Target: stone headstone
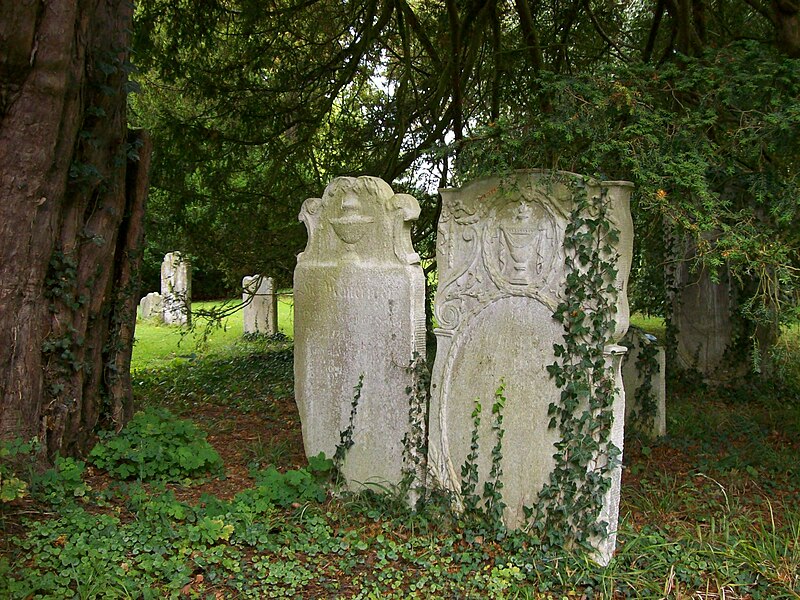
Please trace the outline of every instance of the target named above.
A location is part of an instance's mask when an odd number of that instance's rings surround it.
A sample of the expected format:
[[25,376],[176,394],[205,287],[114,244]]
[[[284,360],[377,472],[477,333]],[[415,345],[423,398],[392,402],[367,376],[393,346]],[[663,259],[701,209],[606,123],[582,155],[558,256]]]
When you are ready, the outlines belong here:
[[273,278],[256,276],[245,276],[242,281],[243,291],[243,326],[245,334],[255,334],[274,335],[278,332],[277,313],[277,296],[275,291]]
[[[461,468],[470,450],[475,402],[481,402],[483,414],[478,432],[481,441],[476,463],[480,479],[476,488],[481,491],[491,468],[491,453],[496,435],[491,430],[491,411],[494,395],[501,382],[505,384],[504,434],[502,455],[504,522],[511,530],[527,524],[523,507],[535,508],[540,491],[554,469],[558,428],[549,428],[548,405],[559,400],[561,392],[546,368],[556,362],[553,344],[563,344],[564,328],[553,316],[562,299],[566,274],[564,239],[573,204],[572,190],[545,171],[519,171],[506,178],[483,178],[457,189],[440,190],[443,201],[437,241],[438,288],[435,303],[437,353],[432,376],[428,467],[441,486],[459,495],[461,491]],[[633,185],[627,182],[603,182],[608,189],[609,219],[619,231],[617,273],[614,284],[618,294],[615,311],[616,327],[609,337],[605,356],[616,382],[611,442],[622,450],[624,417],[624,399],[620,371],[622,347],[614,345],[628,326],[627,281],[632,255],[632,222],[628,203]],[[606,563],[613,551],[618,510],[620,468],[611,470],[611,490],[606,496],[600,518],[607,522],[612,535],[595,543],[600,561]],[[588,185],[591,197],[600,193],[598,185]],[[559,177],[577,181],[579,176],[562,172]]]
[[298,216],[308,229],[308,241],[305,251],[299,255],[294,277],[295,394],[300,414],[305,451],[309,457],[321,452],[333,457],[350,420],[355,388],[361,383],[352,429],[353,446],[347,451],[342,470],[347,487],[354,490],[373,483],[383,486],[399,484],[410,464],[404,462],[403,438],[409,431],[409,398],[407,389],[412,386],[412,375],[407,368],[414,354],[425,356],[425,317],[424,276],[410,239],[410,224],[419,216],[419,204],[410,194],[395,194],[386,182],[374,177],[342,178],[331,181],[321,198],[307,199]]
[[[722,266],[719,280],[715,282],[706,266],[697,264],[697,244],[688,234],[677,238],[673,244],[677,262],[675,266],[672,296],[672,315],[677,334],[676,360],[680,368],[695,369],[708,380],[718,382],[726,379],[726,371],[729,367],[726,360],[726,353],[733,340],[734,331],[731,316],[731,290],[726,268]],[[708,240],[713,241],[713,235],[708,235]]]
[[191,270],[189,261],[178,252],[167,253],[162,263],[161,274],[162,316],[165,324],[175,324],[184,325],[190,323],[191,313]]
[[664,347],[659,345],[655,337],[635,327],[631,327],[620,343],[629,349],[623,360],[622,371],[626,400],[625,419],[625,430],[632,431],[651,439],[655,439],[666,435],[666,360]]
[[142,298],[139,305],[140,313],[140,318],[144,319],[157,318],[160,320],[162,317],[162,296],[157,292],[151,292]]

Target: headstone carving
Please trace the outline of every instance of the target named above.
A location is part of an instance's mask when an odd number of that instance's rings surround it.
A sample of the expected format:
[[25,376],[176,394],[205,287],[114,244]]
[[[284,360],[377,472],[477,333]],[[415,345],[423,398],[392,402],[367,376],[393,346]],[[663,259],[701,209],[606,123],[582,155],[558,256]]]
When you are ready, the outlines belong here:
[[243,291],[243,328],[245,334],[255,334],[274,335],[278,332],[277,315],[277,296],[275,292],[274,282],[272,278],[257,275],[253,276],[245,276],[242,281]]
[[666,382],[665,378],[666,366],[665,350],[663,346],[658,345],[656,338],[632,326],[620,343],[629,349],[623,360],[622,369],[626,403],[625,416],[625,426],[628,431],[633,431],[648,438],[655,439],[666,435]]
[[172,252],[165,255],[161,269],[161,279],[162,311],[164,324],[174,324],[185,325],[190,323],[191,315],[191,270],[189,261],[178,252]]
[[[504,435],[502,456],[504,520],[509,529],[525,525],[524,507],[535,507],[539,493],[552,472],[559,430],[549,428],[548,405],[560,398],[560,391],[546,369],[556,361],[553,345],[564,341],[563,326],[552,317],[562,297],[566,273],[564,235],[573,205],[572,190],[559,180],[579,177],[563,172],[555,178],[544,170],[520,171],[503,178],[483,178],[457,189],[440,190],[443,201],[437,241],[438,287],[435,305],[437,353],[432,375],[428,468],[443,488],[461,493],[461,468],[469,451],[475,402],[479,400],[484,410],[479,431],[480,446],[477,463],[480,480],[476,488],[481,491],[491,465],[491,452],[494,442],[489,409],[501,380],[505,384]],[[611,437],[615,446],[622,448],[624,397],[619,369],[624,348],[615,345],[628,327],[627,281],[632,255],[632,222],[628,205],[632,186],[629,182],[602,182],[608,189],[609,219],[620,232],[615,286],[618,293],[615,313],[616,327],[609,337],[606,355],[618,384],[614,408],[615,422]],[[607,496],[602,516],[615,532],[618,508],[620,469],[612,471],[612,490]],[[600,562],[607,561],[615,540],[597,542]],[[590,195],[600,194],[599,186],[588,186]]]
[[303,205],[299,217],[306,225],[309,237],[305,251],[300,254],[294,276],[295,393],[301,420],[305,451],[309,457],[322,452],[331,458],[340,442],[340,433],[347,429],[356,388],[363,377],[352,430],[353,445],[347,452],[342,470],[347,487],[354,490],[371,483],[383,485],[399,483],[404,478],[403,439],[409,429],[409,399],[407,392],[413,379],[407,368],[415,353],[424,356],[425,342],[424,276],[410,239],[410,223],[419,216],[419,205],[411,195],[395,194],[385,181],[371,177],[333,179],[321,198],[309,198]]
[[140,317],[141,319],[162,318],[162,296],[157,292],[152,292],[141,298],[139,306]]

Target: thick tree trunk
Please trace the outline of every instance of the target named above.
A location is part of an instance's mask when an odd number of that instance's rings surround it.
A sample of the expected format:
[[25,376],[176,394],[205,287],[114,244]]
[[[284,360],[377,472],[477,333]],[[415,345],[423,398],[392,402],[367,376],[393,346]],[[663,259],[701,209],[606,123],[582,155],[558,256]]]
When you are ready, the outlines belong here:
[[81,453],[89,443],[91,431],[102,416],[121,425],[131,412],[127,370],[135,311],[131,311],[145,194],[149,144],[139,145],[144,159],[135,167],[136,147],[127,140],[126,106],[129,41],[132,9],[128,0],[0,0],[3,18],[0,22],[0,215],[0,438],[38,436],[48,453]]
[[792,58],[800,58],[800,3],[796,0],[772,0],[771,4],[774,17],[773,22],[776,28],[777,46],[783,53]]

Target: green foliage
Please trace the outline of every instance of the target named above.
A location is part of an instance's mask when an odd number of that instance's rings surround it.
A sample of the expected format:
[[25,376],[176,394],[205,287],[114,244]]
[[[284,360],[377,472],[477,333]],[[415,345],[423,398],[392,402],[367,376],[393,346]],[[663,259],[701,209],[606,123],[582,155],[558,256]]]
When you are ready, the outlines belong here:
[[190,409],[194,402],[207,402],[234,406],[245,412],[259,411],[265,414],[273,414],[277,411],[276,402],[291,395],[293,387],[293,357],[291,349],[287,349],[285,344],[274,345],[257,341],[238,344],[226,352],[213,354],[203,359],[192,358],[173,361],[171,365],[138,371],[132,376],[136,398],[145,404],[157,398],[157,404],[173,407],[176,411]]
[[600,194],[590,199],[584,178],[569,178],[565,182],[573,188],[573,208],[565,234],[566,286],[563,297],[553,316],[563,326],[564,344],[554,344],[555,363],[546,367],[561,392],[559,398],[548,406],[549,428],[558,428],[560,440],[556,443],[555,466],[548,483],[541,490],[536,508],[535,525],[541,536],[557,547],[584,545],[592,538],[605,539],[607,524],[600,519],[604,497],[610,486],[610,471],[619,465],[619,451],[610,440],[612,427],[615,378],[604,353],[614,327],[613,314],[617,296],[614,280],[616,276],[616,256],[613,245],[618,239],[618,233],[607,217],[607,188],[600,182]]
[[503,520],[503,512],[505,508],[502,498],[502,490],[503,486],[502,477],[503,473],[502,464],[503,452],[502,454],[503,439],[505,431],[503,427],[503,411],[506,402],[505,391],[505,383],[501,380],[500,384],[495,393],[492,409],[492,432],[495,438],[495,443],[491,452],[491,469],[484,484],[483,497],[485,501],[486,516],[490,523],[501,524]]
[[136,477],[140,480],[164,480],[175,481],[221,470],[222,465],[220,457],[205,439],[205,434],[189,421],[176,418],[168,410],[149,408],[144,411],[137,413],[121,432],[100,432],[100,442],[92,450],[88,458],[94,465],[107,471],[112,475],[124,479]]
[[[800,511],[796,500],[800,484],[796,441],[800,436],[800,412],[796,398],[765,387],[742,390],[679,390],[671,397],[668,439],[640,450],[636,444],[626,447],[628,467],[623,489],[617,553],[608,567],[598,567],[582,555],[550,546],[549,541],[529,532],[496,530],[484,521],[453,517],[442,497],[433,492],[412,512],[404,502],[378,494],[332,497],[324,491],[334,463],[323,456],[311,457],[307,468],[294,470],[286,464],[254,473],[256,484],[225,500],[206,494],[196,502],[183,501],[184,487],[167,483],[115,482],[77,502],[63,502],[56,510],[15,510],[15,503],[0,511],[0,598],[64,598],[263,597],[502,598],[584,597],[589,598],[701,597],[710,594],[758,599],[795,598],[800,591]],[[218,404],[242,372],[233,359],[215,366],[207,394]],[[74,497],[71,487],[79,484],[79,463],[69,460],[58,469],[65,500]],[[505,391],[499,385],[492,403],[493,432],[501,431]],[[34,446],[19,441],[9,446],[24,465]],[[154,404],[161,390],[149,388]],[[241,346],[243,361],[253,348]],[[495,437],[496,456],[503,455]]]
[[7,503],[25,496],[28,485],[24,478],[20,477],[16,472],[26,467],[31,468],[34,459],[33,455],[39,447],[38,440],[34,439],[26,442],[19,438],[13,438],[7,441],[0,439],[0,508]]
[[257,484],[254,489],[242,492],[236,498],[256,505],[260,502],[265,502],[285,508],[297,503],[324,501],[327,496],[327,492],[315,474],[323,475],[329,473],[332,467],[332,461],[326,461],[322,455],[310,460],[309,469],[289,470],[282,474],[273,466],[253,474]]
[[467,512],[474,512],[478,510],[480,499],[476,492],[479,478],[478,467],[479,435],[482,407],[479,401],[476,400],[471,416],[473,425],[471,433],[470,445],[470,449],[461,468],[460,493],[464,507]]
[[353,396],[351,401],[348,424],[346,428],[340,431],[340,441],[336,446],[333,461],[336,471],[340,473],[345,461],[347,453],[354,444],[353,438],[355,422],[355,418],[357,413],[363,385],[364,378],[364,374],[362,373],[353,389]]
[[403,438],[403,478],[400,485],[400,489],[403,494],[408,494],[409,500],[413,503],[424,500],[426,492],[424,488],[425,472],[427,465],[427,425],[426,420],[430,397],[430,373],[424,359],[415,352],[406,370],[411,378],[411,384],[406,390],[409,402],[408,417],[408,430]]
[[473,424],[469,451],[461,468],[460,493],[460,501],[467,516],[483,520],[490,530],[503,530],[503,512],[506,506],[502,499],[502,479],[503,439],[505,432],[503,425],[503,411],[506,402],[505,391],[505,383],[502,379],[495,392],[491,410],[491,431],[495,441],[490,457],[490,470],[484,481],[482,493],[478,495],[477,490],[480,477],[478,465],[480,441],[481,414],[483,409],[481,404],[477,399],[471,416]]
[[644,341],[640,345],[635,364],[636,371],[640,379],[640,383],[635,392],[634,402],[637,409],[631,412],[626,422],[629,432],[641,434],[651,438],[653,430],[658,407],[657,408],[655,393],[653,387],[653,382],[660,369],[657,359],[658,349],[654,339],[647,339],[648,335],[640,330],[637,334]]
[[85,499],[91,487],[82,480],[85,469],[85,463],[70,457],[57,456],[55,460],[54,466],[40,474],[33,476],[31,484],[31,493],[34,498],[51,505],[60,505],[78,499]]

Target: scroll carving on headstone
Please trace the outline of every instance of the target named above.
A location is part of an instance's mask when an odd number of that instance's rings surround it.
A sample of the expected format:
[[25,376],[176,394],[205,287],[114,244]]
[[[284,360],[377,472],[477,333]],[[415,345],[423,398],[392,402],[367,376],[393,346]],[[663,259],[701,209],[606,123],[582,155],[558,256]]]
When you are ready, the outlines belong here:
[[[425,356],[424,275],[410,241],[410,225],[419,215],[419,204],[410,194],[395,194],[387,183],[375,177],[339,178],[331,181],[321,198],[307,199],[298,217],[305,223],[309,234],[306,249],[299,255],[294,280],[295,394],[300,414],[305,450],[309,457],[322,452],[332,458],[353,413],[352,446],[346,454],[342,469],[347,488],[358,489],[371,484],[397,486],[411,466],[404,463],[403,438],[409,430],[409,389],[412,379],[407,367],[415,355]],[[353,407],[356,386],[360,388],[357,406]]]
[[[478,401],[485,412],[478,431],[481,442],[477,462],[480,490],[490,470],[494,439],[488,411],[500,382],[505,385],[504,434],[502,457],[504,520],[509,529],[525,526],[524,507],[535,507],[539,492],[553,471],[559,428],[549,429],[548,405],[560,398],[560,391],[546,369],[556,361],[553,344],[562,343],[565,331],[553,315],[562,298],[566,275],[564,237],[573,206],[573,191],[564,181],[580,177],[573,174],[532,170],[473,181],[461,188],[440,190],[443,201],[437,240],[438,287],[435,305],[437,352],[433,370],[429,422],[429,469],[441,486],[459,495],[461,487],[461,468],[469,451],[473,422],[471,415]],[[613,410],[616,421],[611,442],[621,449],[624,413],[624,396],[619,369],[623,348],[615,345],[628,327],[627,280],[631,262],[633,229],[629,206],[632,184],[625,182],[602,182],[608,193],[608,218],[619,232],[614,318],[616,325],[608,340],[607,360],[618,384]],[[616,528],[620,470],[612,471],[612,491],[603,506],[603,518]],[[596,543],[601,562],[609,558],[607,542]],[[600,194],[599,184],[590,183],[587,192],[592,195]]]

